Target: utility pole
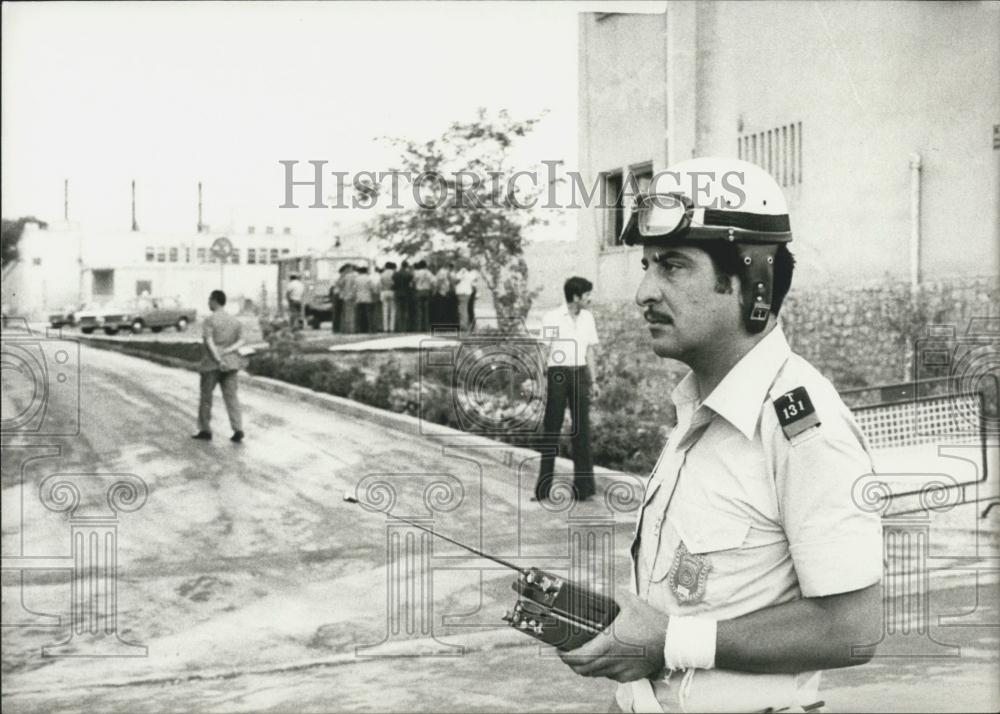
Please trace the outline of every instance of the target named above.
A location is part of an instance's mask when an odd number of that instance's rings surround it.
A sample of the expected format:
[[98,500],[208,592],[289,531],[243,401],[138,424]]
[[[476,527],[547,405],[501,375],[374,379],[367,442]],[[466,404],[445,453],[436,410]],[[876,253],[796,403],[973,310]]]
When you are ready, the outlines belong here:
[[203,207],[202,200],[202,183],[200,180],[197,185],[198,189],[198,210],[197,233],[201,234],[204,230],[202,207]]
[[135,198],[136,194],[136,183],[134,179],[131,182],[131,206],[132,224],[131,228],[132,232],[138,232],[139,229],[136,218]]

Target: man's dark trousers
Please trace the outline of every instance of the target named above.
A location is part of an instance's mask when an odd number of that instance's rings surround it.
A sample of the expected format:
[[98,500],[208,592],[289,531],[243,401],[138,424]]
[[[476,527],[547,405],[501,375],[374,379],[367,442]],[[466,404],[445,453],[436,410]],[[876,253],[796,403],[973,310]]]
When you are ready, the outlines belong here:
[[572,456],[574,464],[574,482],[577,498],[586,498],[594,494],[595,486],[590,446],[589,415],[591,378],[588,367],[549,367],[547,377],[547,394],[542,433],[538,442],[543,452],[538,480],[535,489],[535,497],[540,500],[548,497],[552,483],[555,458],[558,452],[560,434],[567,404],[570,410],[573,429],[571,441]]
[[340,333],[342,328],[342,322],[343,302],[340,298],[335,296],[331,300],[332,324],[332,333]]

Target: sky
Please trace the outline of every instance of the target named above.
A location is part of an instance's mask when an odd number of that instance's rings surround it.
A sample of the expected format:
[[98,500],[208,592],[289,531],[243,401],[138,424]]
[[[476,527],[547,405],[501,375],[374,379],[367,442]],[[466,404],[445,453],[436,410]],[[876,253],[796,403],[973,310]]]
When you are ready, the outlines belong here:
[[454,120],[473,118],[477,108],[507,109],[518,119],[544,115],[525,156],[576,162],[577,12],[603,8],[596,3],[291,3],[56,2],[3,4],[2,36],[2,214],[6,219],[28,214],[56,222],[63,217],[63,179],[70,179],[70,220],[92,228],[129,229],[131,180],[136,179],[138,223],[144,231],[192,231],[197,221],[197,181],[204,183],[205,222],[216,227],[274,224],[305,232],[327,231],[334,222],[353,223],[359,217],[330,209],[283,209],[283,170],[278,160],[328,160],[331,170],[380,170],[392,165],[395,152],[377,137],[433,138]]

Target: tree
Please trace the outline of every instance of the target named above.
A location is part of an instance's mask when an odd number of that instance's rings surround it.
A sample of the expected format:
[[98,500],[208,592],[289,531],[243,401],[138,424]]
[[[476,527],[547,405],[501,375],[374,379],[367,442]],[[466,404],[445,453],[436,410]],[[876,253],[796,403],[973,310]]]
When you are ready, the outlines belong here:
[[[515,120],[503,109],[493,117],[480,108],[475,121],[454,122],[440,137],[423,143],[404,139],[387,139],[401,149],[401,165],[392,170],[410,183],[414,199],[411,207],[395,201],[368,224],[370,236],[378,241],[384,250],[408,257],[420,255],[435,263],[451,262],[478,270],[494,299],[501,328],[508,332],[522,324],[538,291],[530,291],[527,286],[528,267],[524,259],[525,230],[546,222],[533,207],[546,187],[540,184],[538,167],[512,172],[512,148],[531,131],[539,119]],[[382,182],[356,187],[373,197],[390,189]]]
[[2,243],[0,243],[0,262],[4,268],[9,264],[17,260],[18,256],[18,245],[25,227],[29,223],[34,223],[41,229],[47,228],[47,223],[32,216],[18,218],[14,220],[2,219]]

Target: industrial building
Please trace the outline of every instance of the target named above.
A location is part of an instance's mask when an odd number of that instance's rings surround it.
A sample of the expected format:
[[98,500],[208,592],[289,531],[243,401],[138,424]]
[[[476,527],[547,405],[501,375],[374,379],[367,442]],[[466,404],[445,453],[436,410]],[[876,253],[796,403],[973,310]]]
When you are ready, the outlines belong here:
[[[274,310],[277,306],[278,260],[290,256],[336,252],[364,256],[374,255],[375,247],[367,243],[362,227],[342,228],[335,223],[328,234],[301,235],[284,226],[248,226],[240,230],[214,230],[200,220],[191,232],[158,232],[138,229],[133,201],[132,230],[99,230],[66,220],[45,225],[28,222],[18,244],[18,259],[4,268],[2,298],[5,313],[40,320],[55,311],[87,305],[122,304],[140,295],[176,297],[184,304],[204,312],[209,291],[220,287],[228,293],[233,309]],[[224,261],[211,248],[221,237],[232,247]]]

